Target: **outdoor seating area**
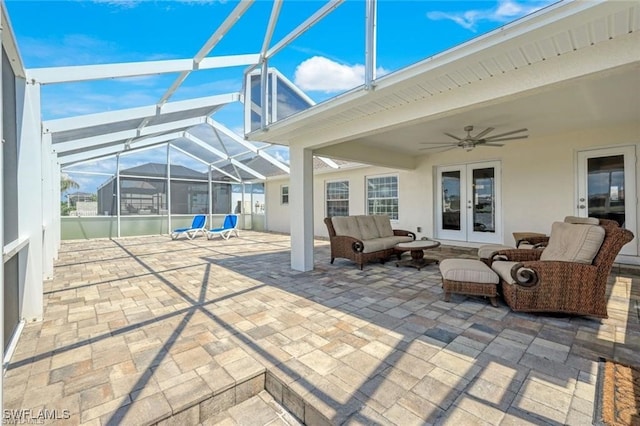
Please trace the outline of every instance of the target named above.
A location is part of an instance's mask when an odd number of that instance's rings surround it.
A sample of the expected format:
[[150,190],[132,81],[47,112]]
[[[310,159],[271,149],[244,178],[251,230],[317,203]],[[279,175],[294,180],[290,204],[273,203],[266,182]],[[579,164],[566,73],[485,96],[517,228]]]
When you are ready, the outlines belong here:
[[[330,265],[330,242],[315,240],[315,269],[304,273],[289,268],[291,244],[289,235],[243,231],[241,237],[227,240],[198,238],[169,241],[165,235],[63,242],[53,280],[44,283],[44,321],[26,324],[7,370],[4,383],[4,409],[48,409],[67,416],[64,424],[232,424],[242,414],[261,415],[254,407],[273,407],[277,424],[292,424],[293,419],[310,424],[410,424],[575,425],[592,424],[599,356],[633,364],[640,349],[640,323],[638,312],[640,273],[614,266],[606,280],[607,319],[578,316],[513,312],[499,296],[496,308],[479,296],[456,295],[447,303],[443,299],[442,277],[437,264],[427,265],[421,269],[396,267],[393,262],[369,264],[364,270],[355,269],[350,259],[337,259]],[[439,259],[477,259],[477,249],[442,245],[428,254]]]

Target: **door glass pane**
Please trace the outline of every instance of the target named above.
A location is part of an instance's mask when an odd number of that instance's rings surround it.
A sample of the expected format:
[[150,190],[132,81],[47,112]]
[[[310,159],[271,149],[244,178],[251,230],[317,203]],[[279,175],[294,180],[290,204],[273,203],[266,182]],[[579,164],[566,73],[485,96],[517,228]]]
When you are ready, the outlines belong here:
[[624,170],[624,155],[616,155],[588,159],[588,186],[587,190],[588,200],[588,216],[592,217],[615,220],[623,227],[625,223],[625,193]]
[[442,172],[442,229],[449,230],[461,230],[460,192],[461,184],[461,175],[460,171]]
[[494,168],[475,169],[473,171],[473,177],[472,188],[473,194],[473,226],[475,232],[495,232],[495,177]]

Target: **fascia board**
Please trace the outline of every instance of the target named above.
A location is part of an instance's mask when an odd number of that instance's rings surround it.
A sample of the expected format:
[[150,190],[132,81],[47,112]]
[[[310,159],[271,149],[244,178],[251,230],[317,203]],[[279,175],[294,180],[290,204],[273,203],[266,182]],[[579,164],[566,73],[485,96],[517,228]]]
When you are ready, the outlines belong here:
[[[357,105],[358,102],[386,89],[391,89],[400,83],[404,83],[413,78],[429,72],[441,72],[442,68],[467,59],[473,55],[495,54],[491,49],[499,48],[503,43],[507,44],[521,37],[524,41],[531,42],[532,32],[538,30],[544,31],[548,35],[548,26],[558,25],[566,27],[566,19],[576,24],[585,21],[584,15],[595,15],[602,14],[599,8],[604,7],[622,8],[627,6],[618,2],[603,0],[593,1],[580,1],[562,2],[551,5],[531,15],[474,39],[413,65],[382,77],[374,81],[375,91],[364,90],[364,85],[357,87],[334,98],[316,105],[277,122],[271,124],[265,129],[258,129],[246,135],[249,140],[271,139],[283,136],[328,112],[334,114]],[[289,143],[280,139],[279,143]],[[264,137],[270,133],[269,139]]]

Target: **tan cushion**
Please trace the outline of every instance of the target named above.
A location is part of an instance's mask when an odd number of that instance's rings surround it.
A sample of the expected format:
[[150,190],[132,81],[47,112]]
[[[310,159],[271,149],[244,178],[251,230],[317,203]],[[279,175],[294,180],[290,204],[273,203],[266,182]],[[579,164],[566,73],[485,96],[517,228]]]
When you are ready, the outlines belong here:
[[389,215],[373,215],[374,221],[378,230],[379,237],[390,237],[394,236],[393,230],[391,225]]
[[510,284],[515,284],[515,280],[511,277],[511,268],[519,262],[505,261],[494,261],[491,266],[491,269],[499,275],[502,280]]
[[580,224],[599,225],[599,220],[598,218],[590,217],[585,217],[567,216],[563,219],[565,223]]
[[549,241],[539,260],[548,260],[572,262],[591,264],[594,258],[598,252],[605,236],[605,230],[601,226],[591,225],[575,224],[560,222],[553,223]]
[[393,248],[396,244],[404,242],[408,242],[412,241],[411,237],[405,236],[395,236],[391,237],[384,237],[367,240],[363,240],[364,246],[363,253],[370,253],[374,252],[388,249]]
[[482,259],[488,259],[491,254],[497,251],[502,250],[512,250],[516,248],[512,246],[501,245],[497,244],[487,244],[479,247],[478,252],[478,257]]
[[381,237],[380,235],[373,216],[367,215],[358,215],[360,216],[355,216],[360,230],[360,234],[363,240],[368,240]]
[[333,226],[337,236],[349,236],[357,239],[362,240],[362,236],[355,216],[336,216],[331,218]]
[[485,264],[479,260],[471,259],[445,259],[440,262],[439,268],[444,279],[452,281],[480,283],[494,284],[498,284],[499,280],[498,276]]

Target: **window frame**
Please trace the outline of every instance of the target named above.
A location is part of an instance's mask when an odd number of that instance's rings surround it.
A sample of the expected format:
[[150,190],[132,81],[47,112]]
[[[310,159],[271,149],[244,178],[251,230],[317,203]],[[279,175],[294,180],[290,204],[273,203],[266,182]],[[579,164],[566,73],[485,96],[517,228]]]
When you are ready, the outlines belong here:
[[[347,214],[344,216],[349,216],[350,206],[349,207],[350,195],[350,181],[347,179],[337,179],[335,180],[329,180],[325,181],[324,195],[325,199],[324,201],[325,211],[325,217],[329,217],[329,202],[334,201],[346,201],[347,205]],[[329,198],[328,189],[330,184],[335,184],[337,183],[346,183],[347,189],[347,195],[346,199],[336,198]]]
[[[280,204],[283,205],[289,205],[289,185],[281,185],[280,188]],[[285,192],[285,187],[286,189],[286,195]],[[285,199],[285,195],[286,197],[286,202]]]
[[[397,217],[394,218],[390,213],[389,215],[391,222],[395,223],[399,221],[400,214],[399,191],[400,186],[399,181],[399,176],[396,172],[391,174],[385,174],[379,175],[365,176],[365,204],[364,208],[367,215],[378,214],[387,214],[389,213],[379,213],[371,212],[369,208],[369,203],[370,199],[395,199],[396,203]],[[382,197],[370,198],[369,193],[369,181],[379,179],[383,179],[385,178],[395,178],[396,184],[395,191],[397,196],[393,197]]]

